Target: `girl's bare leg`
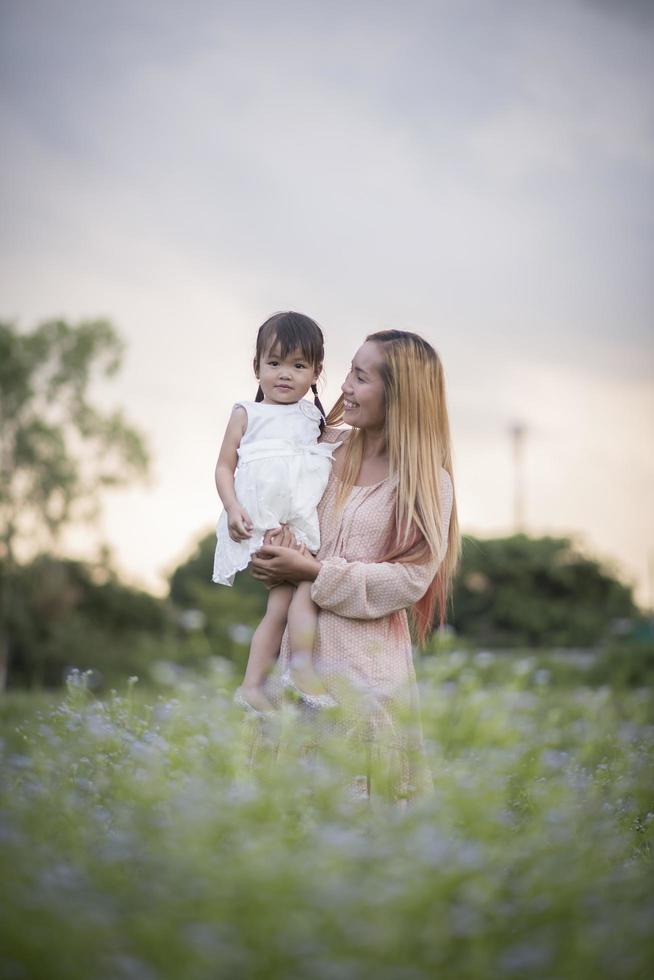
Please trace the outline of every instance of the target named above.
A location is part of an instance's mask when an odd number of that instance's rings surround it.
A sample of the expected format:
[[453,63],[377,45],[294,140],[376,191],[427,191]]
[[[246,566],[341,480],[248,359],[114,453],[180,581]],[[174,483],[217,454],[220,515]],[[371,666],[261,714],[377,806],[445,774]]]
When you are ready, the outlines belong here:
[[313,695],[320,695],[328,693],[313,665],[313,651],[317,626],[318,608],[311,598],[311,582],[301,582],[296,588],[287,615],[291,657],[289,668],[294,682],[300,690]]
[[290,585],[280,585],[270,590],[266,612],[252,638],[244,679],[240,689],[244,698],[256,709],[267,711],[272,709],[272,705],[266,696],[263,689],[266,679],[278,655],[287,621],[288,612],[295,589]]

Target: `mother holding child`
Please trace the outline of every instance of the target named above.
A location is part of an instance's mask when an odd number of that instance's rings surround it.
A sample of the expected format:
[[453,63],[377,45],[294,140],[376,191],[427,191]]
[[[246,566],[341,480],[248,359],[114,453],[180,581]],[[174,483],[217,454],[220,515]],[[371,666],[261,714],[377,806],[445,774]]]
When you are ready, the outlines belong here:
[[[414,333],[390,329],[370,334],[355,353],[339,399],[325,420],[315,387],[323,364],[323,336],[315,321],[299,313],[274,314],[259,330],[253,369],[260,385],[255,402],[239,402],[233,409],[216,467],[216,484],[225,508],[218,523],[213,581],[230,585],[235,572],[245,567],[269,589],[268,612],[254,635],[244,681],[234,698],[245,710],[265,716],[280,705],[285,690],[290,690],[307,715],[334,731],[358,735],[367,746],[367,757],[383,757],[396,799],[412,797],[429,788],[431,780],[424,756],[408,611],[417,641],[423,643],[433,628],[436,608],[440,625],[444,622],[453,576],[461,555],[443,367],[434,347]],[[303,400],[311,387],[316,404]]]

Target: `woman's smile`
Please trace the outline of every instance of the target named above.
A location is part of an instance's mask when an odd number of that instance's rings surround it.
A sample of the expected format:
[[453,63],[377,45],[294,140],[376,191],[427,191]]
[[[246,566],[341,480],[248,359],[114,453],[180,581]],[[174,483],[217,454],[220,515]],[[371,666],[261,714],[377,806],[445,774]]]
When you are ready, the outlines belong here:
[[343,396],[343,416],[345,421],[358,428],[369,429],[382,428],[385,422],[384,386],[381,374],[384,362],[382,353],[377,343],[366,341],[356,353],[347,376],[341,388]]

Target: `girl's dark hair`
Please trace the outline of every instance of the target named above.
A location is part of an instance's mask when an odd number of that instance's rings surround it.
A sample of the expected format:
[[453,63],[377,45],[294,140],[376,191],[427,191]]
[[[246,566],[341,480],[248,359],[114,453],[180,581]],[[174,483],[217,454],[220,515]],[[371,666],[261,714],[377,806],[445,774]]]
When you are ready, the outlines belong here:
[[[268,318],[260,327],[257,334],[254,363],[255,369],[258,373],[262,358],[275,342],[279,344],[281,357],[285,358],[289,353],[297,349],[301,350],[303,356],[316,370],[321,367],[324,359],[324,341],[322,331],[316,322],[308,316],[291,311],[277,313]],[[322,416],[320,426],[322,432],[325,424],[325,412],[318,396],[316,383],[311,385],[314,401]],[[255,400],[262,401],[264,396],[260,385]]]

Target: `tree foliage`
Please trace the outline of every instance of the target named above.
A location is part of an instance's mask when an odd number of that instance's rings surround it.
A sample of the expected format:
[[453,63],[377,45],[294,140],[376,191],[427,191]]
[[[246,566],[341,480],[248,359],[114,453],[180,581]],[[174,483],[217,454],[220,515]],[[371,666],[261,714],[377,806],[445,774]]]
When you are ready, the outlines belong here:
[[63,320],[48,320],[29,332],[19,332],[14,325],[0,321],[0,555],[13,562],[17,541],[42,544],[55,538],[60,530],[76,516],[94,514],[100,488],[125,484],[147,472],[148,458],[142,435],[127,421],[120,410],[103,412],[90,401],[89,386],[96,377],[111,377],[120,369],[124,347],[113,326],[107,320],[91,320],[72,325]]
[[13,575],[13,602],[7,613],[7,625],[11,638],[11,686],[39,687],[60,685],[68,668],[93,669],[101,680],[115,679],[146,670],[149,661],[160,655],[159,647],[174,633],[173,613],[168,605],[152,595],[125,585],[104,569],[87,563],[58,558],[43,553],[31,561],[16,566]]
[[[54,318],[39,325],[30,332],[22,332],[9,322],[0,322],[0,688],[4,687],[16,623],[16,611],[22,603],[18,562],[54,543],[63,528],[76,519],[97,516],[100,489],[122,485],[147,474],[148,455],[141,433],[128,422],[120,410],[104,411],[92,402],[89,392],[93,381],[114,376],[121,366],[124,346],[113,326],[107,320],[86,320],[74,325]],[[56,602],[62,603],[60,612],[65,611],[65,593],[59,593]]]
[[631,589],[595,560],[583,555],[568,537],[531,538],[523,533],[508,537],[482,540],[469,536],[464,539],[462,558],[454,589],[452,614],[450,620],[458,632],[486,646],[594,646],[609,634],[612,620],[638,615]]

